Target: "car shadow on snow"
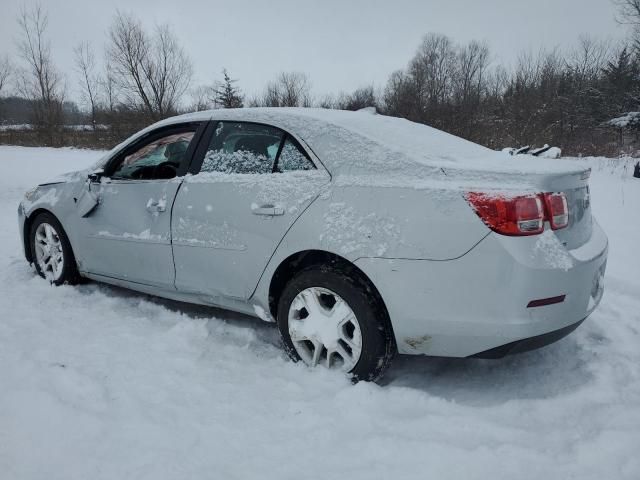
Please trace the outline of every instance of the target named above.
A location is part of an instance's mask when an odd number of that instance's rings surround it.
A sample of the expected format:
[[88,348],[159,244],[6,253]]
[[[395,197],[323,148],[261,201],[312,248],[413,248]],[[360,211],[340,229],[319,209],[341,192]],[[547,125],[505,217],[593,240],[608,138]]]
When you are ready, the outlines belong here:
[[584,342],[590,341],[591,334],[583,332],[579,337],[576,333],[553,344],[534,351],[508,356],[501,359],[451,358],[399,355],[381,383],[388,386],[412,388],[422,390],[430,394],[463,404],[484,405],[493,405],[516,399],[537,399],[552,398],[574,391],[591,382],[593,374],[589,364],[594,354],[584,347]]
[[92,290],[96,289],[106,296],[128,300],[138,300],[142,299],[152,304],[160,306],[170,311],[195,320],[206,320],[215,324],[217,322],[245,329],[251,329],[255,334],[258,340],[267,344],[280,348],[279,335],[275,323],[266,322],[256,317],[211,306],[188,303],[163,298],[108,284],[89,281],[79,287]]
[[[573,391],[590,382],[593,376],[589,364],[595,354],[584,346],[597,340],[597,333],[586,323],[578,331],[556,343],[535,351],[509,356],[495,360],[471,358],[450,358],[402,355],[397,357],[383,379],[379,383],[382,387],[391,388],[399,387],[420,390],[432,395],[463,404],[482,405],[500,404],[515,399],[536,399],[551,398]],[[185,303],[144,294],[118,287],[90,282],[91,289],[96,288],[106,295],[126,299],[143,299],[189,318],[208,320],[212,328],[223,323],[245,329],[250,328],[255,335],[256,343],[264,348],[281,347],[278,331],[274,323],[268,323],[254,317],[214,307]],[[302,369],[300,375],[309,374]]]

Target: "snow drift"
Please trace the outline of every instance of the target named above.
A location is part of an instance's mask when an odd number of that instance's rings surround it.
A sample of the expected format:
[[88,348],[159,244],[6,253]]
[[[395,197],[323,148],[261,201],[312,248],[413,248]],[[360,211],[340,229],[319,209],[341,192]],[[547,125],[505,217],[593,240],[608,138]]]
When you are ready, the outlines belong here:
[[640,347],[640,272],[638,207],[640,203],[640,182],[606,159],[589,159],[580,165],[594,168],[591,183],[594,212],[611,241],[605,296],[599,309],[571,336],[544,349],[500,360],[416,358],[400,359],[388,373],[385,385],[360,384],[353,386],[338,374],[291,363],[277,345],[277,333],[271,324],[220,311],[163,301],[93,283],[76,287],[52,288],[32,272],[22,255],[15,219],[17,204],[27,188],[62,172],[90,166],[98,154],[84,151],[0,147],[0,160],[5,167],[0,190],[0,354],[0,477],[9,479],[222,478],[440,478],[524,478],[637,479],[640,475]]

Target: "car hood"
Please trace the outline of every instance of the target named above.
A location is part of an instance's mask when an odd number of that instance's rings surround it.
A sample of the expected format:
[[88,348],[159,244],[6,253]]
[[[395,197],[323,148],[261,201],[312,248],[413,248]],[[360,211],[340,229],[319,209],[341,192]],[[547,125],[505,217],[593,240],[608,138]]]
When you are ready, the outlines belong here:
[[86,169],[64,173],[59,175],[39,184],[38,183],[38,187],[45,186],[67,183],[83,179],[85,179],[89,173],[90,173],[95,169],[89,168]]

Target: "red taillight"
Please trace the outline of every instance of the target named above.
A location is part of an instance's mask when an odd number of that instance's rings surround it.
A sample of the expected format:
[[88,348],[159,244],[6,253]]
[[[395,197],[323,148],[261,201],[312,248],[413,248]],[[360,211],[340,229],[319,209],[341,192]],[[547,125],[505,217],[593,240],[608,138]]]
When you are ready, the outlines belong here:
[[544,229],[545,212],[543,203],[540,195],[533,195],[509,197],[472,192],[467,194],[467,199],[479,216],[488,227],[500,234],[514,236],[533,235],[541,233]]
[[569,215],[568,204],[565,194],[561,192],[509,197],[495,194],[471,192],[465,196],[476,212],[488,227],[500,234],[514,236],[534,235],[544,232],[544,221],[548,220],[553,230],[564,228],[569,224]]
[[569,215],[567,199],[564,193],[560,192],[561,193],[545,193],[544,196],[545,202],[547,209],[548,217],[551,227],[555,230],[563,228],[567,226],[569,222]]

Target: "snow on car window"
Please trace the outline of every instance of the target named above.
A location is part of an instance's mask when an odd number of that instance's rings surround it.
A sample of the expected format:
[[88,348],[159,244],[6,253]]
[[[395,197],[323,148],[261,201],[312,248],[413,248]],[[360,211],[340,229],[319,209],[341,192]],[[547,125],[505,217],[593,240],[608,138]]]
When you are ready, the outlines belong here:
[[238,151],[229,153],[222,150],[209,150],[206,155],[202,165],[201,172],[241,173],[247,174],[256,173],[271,173],[272,166],[272,162],[267,156],[256,154],[250,151]]
[[299,149],[290,139],[287,139],[283,147],[278,160],[278,171],[283,172],[301,170],[311,170],[315,168],[313,164]]
[[283,133],[275,128],[263,125],[239,122],[220,122],[211,140],[201,168],[201,172],[212,172],[253,174],[268,173],[272,172],[274,162],[282,140]]

